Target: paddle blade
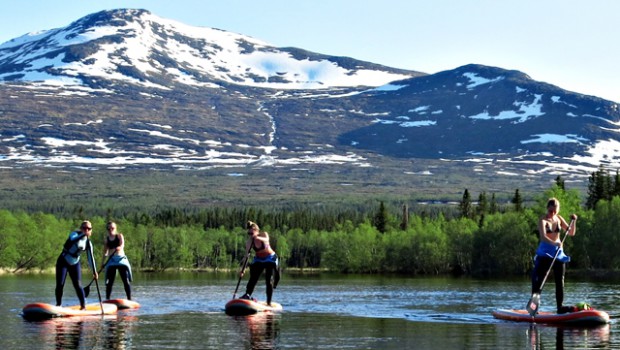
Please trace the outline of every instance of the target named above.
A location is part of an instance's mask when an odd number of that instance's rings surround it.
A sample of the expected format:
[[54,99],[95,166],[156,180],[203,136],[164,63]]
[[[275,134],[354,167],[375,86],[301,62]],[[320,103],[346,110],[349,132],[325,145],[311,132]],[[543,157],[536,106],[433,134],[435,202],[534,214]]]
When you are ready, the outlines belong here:
[[84,289],[84,296],[87,297],[89,296],[90,292],[90,284],[88,285],[85,287],[84,287],[83,291]]
[[531,316],[535,316],[538,312],[540,304],[540,294],[538,293],[533,293],[531,298],[530,299],[527,304],[526,309]]

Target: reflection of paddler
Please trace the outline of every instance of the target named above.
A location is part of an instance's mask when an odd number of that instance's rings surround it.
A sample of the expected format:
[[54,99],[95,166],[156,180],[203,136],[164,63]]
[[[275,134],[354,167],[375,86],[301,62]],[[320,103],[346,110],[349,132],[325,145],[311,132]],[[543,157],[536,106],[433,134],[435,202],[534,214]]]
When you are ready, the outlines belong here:
[[[598,327],[587,327],[583,328],[571,327],[566,328],[557,326],[555,336],[555,349],[564,349],[565,345],[571,349],[576,344],[581,344],[585,348],[605,348],[609,343],[610,324],[606,324]],[[529,343],[528,349],[544,349],[543,342],[541,338],[545,333],[544,329],[552,329],[551,327],[547,328],[543,328],[543,333],[539,329],[539,325],[532,323],[528,329]],[[550,337],[546,337],[549,342]]]
[[55,336],[56,334],[55,344],[57,349],[79,349],[80,345],[83,335],[83,331],[84,325],[82,321],[77,322],[55,322]]
[[251,349],[275,349],[279,331],[277,321],[276,319],[277,315],[272,313],[259,313],[244,317],[247,322],[248,328],[250,332]]
[[556,335],[556,349],[565,349],[564,345],[568,348],[574,348],[576,344],[579,344],[579,348],[607,348],[610,340],[610,324],[606,324],[598,327],[574,328],[575,327],[566,328],[558,327]]
[[131,287],[132,275],[130,263],[124,252],[125,241],[122,233],[117,232],[117,227],[115,222],[108,222],[107,226],[108,234],[104,241],[104,259],[109,255],[111,255],[106,265],[105,279],[106,291],[106,299],[110,299],[117,270],[118,271],[124,285],[125,294],[127,299],[131,301]]
[[134,316],[122,315],[122,319],[103,323],[105,327],[103,331],[105,341],[104,346],[105,349],[123,350],[128,348],[126,347],[132,343],[132,329],[138,318]]

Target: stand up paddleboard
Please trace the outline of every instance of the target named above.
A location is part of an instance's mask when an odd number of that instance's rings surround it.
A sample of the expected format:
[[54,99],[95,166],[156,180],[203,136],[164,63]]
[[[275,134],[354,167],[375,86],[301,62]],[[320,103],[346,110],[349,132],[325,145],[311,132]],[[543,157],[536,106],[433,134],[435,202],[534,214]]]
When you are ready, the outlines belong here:
[[524,310],[504,309],[500,309],[492,312],[493,316],[498,319],[509,321],[547,324],[564,325],[569,325],[592,326],[610,323],[610,317],[606,312],[592,309],[566,313],[562,314],[558,314],[550,312],[538,312],[535,316],[531,316],[528,311]]
[[68,306],[70,307],[55,306],[51,304],[43,303],[31,303],[23,307],[21,316],[26,319],[31,320],[40,320],[58,317],[89,316],[97,316],[115,314],[118,309],[116,305],[112,304],[101,304],[97,303],[87,304],[85,310],[80,310],[80,305]]
[[137,302],[131,300],[125,299],[111,299],[103,301],[104,304],[112,304],[116,305],[119,310],[130,309],[135,309],[140,308],[140,304]]
[[278,312],[283,310],[282,305],[278,303],[272,301],[270,306],[264,301],[260,301],[245,299],[231,299],[225,306],[225,310],[226,314],[234,316],[242,316],[255,314],[259,312]]

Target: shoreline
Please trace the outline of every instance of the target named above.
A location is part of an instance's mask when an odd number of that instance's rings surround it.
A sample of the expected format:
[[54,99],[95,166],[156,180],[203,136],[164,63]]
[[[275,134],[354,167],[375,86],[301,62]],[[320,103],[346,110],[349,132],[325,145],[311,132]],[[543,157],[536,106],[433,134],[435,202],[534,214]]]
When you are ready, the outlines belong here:
[[[573,277],[596,280],[620,280],[620,270],[608,269],[567,269],[566,274],[567,278]],[[237,273],[238,268],[171,268],[163,270],[159,270],[152,268],[134,269],[134,271],[147,274],[152,273]],[[15,271],[14,269],[0,268],[0,276],[13,275],[52,275],[56,272],[54,267],[43,269],[22,269]],[[281,268],[282,272],[292,274],[307,275],[326,273],[331,273],[330,269],[322,268]],[[516,275],[508,276],[504,275],[500,276],[490,276],[484,277],[492,279],[507,277],[518,277],[521,275]],[[419,277],[442,276],[436,274],[422,275],[417,274],[409,276],[414,277]],[[353,273],[363,275],[383,275],[380,273]],[[460,275],[459,277],[479,278],[472,275]],[[394,273],[382,273],[389,276]],[[451,274],[445,274],[444,276],[454,276]]]

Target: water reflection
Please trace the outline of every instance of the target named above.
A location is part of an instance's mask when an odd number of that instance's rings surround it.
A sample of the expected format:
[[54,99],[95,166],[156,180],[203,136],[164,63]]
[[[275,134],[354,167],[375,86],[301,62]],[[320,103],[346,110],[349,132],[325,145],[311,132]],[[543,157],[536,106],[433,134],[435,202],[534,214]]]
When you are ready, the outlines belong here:
[[24,321],[25,327],[35,330],[38,339],[37,343],[48,348],[52,348],[60,350],[85,349],[90,349],[123,350],[131,347],[131,337],[133,325],[137,319],[135,316],[127,316],[107,315],[104,317],[77,317],[57,318],[41,321]]
[[56,349],[62,350],[63,349],[78,349],[82,340],[83,334],[84,325],[82,321],[77,322],[54,322],[53,324],[54,328],[55,340]]
[[279,327],[279,314],[265,312],[252,315],[231,317],[238,326],[241,334],[243,334],[249,346],[248,348],[258,350],[275,349],[277,345],[280,328]]
[[611,343],[610,336],[611,325],[607,324],[596,327],[577,328],[569,327],[559,327],[531,324],[527,332],[529,343],[528,349],[541,350],[553,345],[555,349],[574,348],[596,348],[605,349],[610,348]]
[[103,331],[105,342],[104,349],[117,350],[124,350],[131,347],[132,333],[133,328],[138,319],[134,316],[126,316],[119,320],[106,320],[103,325]]

